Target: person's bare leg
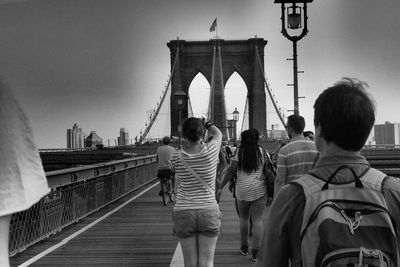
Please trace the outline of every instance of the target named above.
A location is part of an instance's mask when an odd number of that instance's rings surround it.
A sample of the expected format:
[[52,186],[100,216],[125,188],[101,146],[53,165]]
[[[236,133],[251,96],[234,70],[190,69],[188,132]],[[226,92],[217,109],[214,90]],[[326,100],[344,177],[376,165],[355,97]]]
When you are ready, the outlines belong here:
[[211,237],[210,237],[202,235],[198,235],[198,240],[199,260],[199,267],[213,267],[214,265],[214,257],[216,245],[218,237],[219,236]]
[[197,237],[195,236],[193,237],[183,238],[179,238],[179,241],[181,245],[183,257],[184,259],[184,266],[187,267],[197,267],[198,265],[198,256]]
[[8,249],[9,243],[9,231],[11,215],[6,215],[8,216],[4,216],[0,217],[0,266],[5,267],[9,267],[9,247]]

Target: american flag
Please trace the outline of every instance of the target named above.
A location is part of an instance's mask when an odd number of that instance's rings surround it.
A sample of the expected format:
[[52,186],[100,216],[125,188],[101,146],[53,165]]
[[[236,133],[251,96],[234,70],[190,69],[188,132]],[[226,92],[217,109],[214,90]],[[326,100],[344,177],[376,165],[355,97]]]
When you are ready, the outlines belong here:
[[211,32],[215,31],[217,26],[217,19],[216,17],[212,24],[209,30]]

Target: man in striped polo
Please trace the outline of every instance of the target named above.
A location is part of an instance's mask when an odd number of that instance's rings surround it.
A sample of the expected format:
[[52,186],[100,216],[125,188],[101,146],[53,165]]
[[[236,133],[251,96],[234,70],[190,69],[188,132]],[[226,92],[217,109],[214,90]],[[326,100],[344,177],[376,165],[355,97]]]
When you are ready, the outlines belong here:
[[314,167],[319,157],[319,153],[313,141],[311,141],[303,136],[303,131],[305,127],[305,121],[302,116],[294,114],[288,117],[287,124],[287,128],[288,134],[291,139],[289,143],[280,149],[277,162],[277,175],[275,181],[274,192],[274,196],[276,196],[280,189],[286,184],[302,176]]

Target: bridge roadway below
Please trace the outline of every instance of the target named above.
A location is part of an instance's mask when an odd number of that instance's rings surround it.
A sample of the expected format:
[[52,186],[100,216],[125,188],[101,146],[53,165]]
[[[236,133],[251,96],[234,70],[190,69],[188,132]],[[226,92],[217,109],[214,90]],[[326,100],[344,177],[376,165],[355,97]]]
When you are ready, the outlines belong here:
[[[176,238],[172,236],[172,214],[173,202],[164,207],[161,199],[158,195],[159,187],[158,182],[154,182],[139,190],[133,192],[76,223],[71,225],[62,231],[30,247],[24,251],[10,258],[11,267],[22,266],[52,266],[56,267],[69,266],[105,266],[109,267],[148,266],[183,266],[183,260],[179,243]],[[254,266],[250,256],[239,255],[240,240],[239,235],[239,219],[236,213],[231,192],[225,187],[220,204],[223,212],[222,229],[217,243],[214,266]],[[266,222],[268,211],[266,207],[264,216]]]

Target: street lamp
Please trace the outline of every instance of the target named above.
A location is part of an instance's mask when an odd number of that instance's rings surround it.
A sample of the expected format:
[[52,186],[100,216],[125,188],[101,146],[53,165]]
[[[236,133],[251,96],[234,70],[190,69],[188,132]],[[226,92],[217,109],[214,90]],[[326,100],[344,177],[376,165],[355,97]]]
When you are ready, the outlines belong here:
[[237,123],[239,119],[239,112],[235,106],[235,110],[233,112],[233,120],[235,121],[234,126],[234,140],[236,143],[237,137]]
[[[288,39],[293,42],[293,72],[294,80],[293,78],[294,96],[294,112],[297,116],[299,113],[299,108],[298,99],[300,98],[298,95],[298,79],[297,56],[297,42],[303,38],[308,32],[307,25],[307,3],[310,3],[314,0],[275,0],[274,3],[281,4],[281,13],[282,29],[281,33]],[[290,36],[286,28],[293,30],[299,29],[303,28],[300,35],[294,36]],[[301,8],[296,5],[301,3],[303,4],[302,8],[303,12],[301,12]],[[286,8],[286,4],[292,5]],[[303,24],[302,21],[302,16],[303,18]],[[286,19],[285,12],[287,16]]]
[[177,108],[179,112],[179,123],[178,127],[179,137],[179,147],[181,147],[182,128],[182,111],[184,108],[186,103],[185,103],[187,99],[187,94],[179,88],[178,91],[175,92],[174,95],[176,102]]
[[235,120],[237,122],[239,119],[239,113],[236,107],[235,106],[235,110],[233,112],[233,120]]
[[236,107],[232,114],[233,116],[233,118],[232,119],[227,121],[228,125],[228,130],[230,138],[235,142],[236,142],[237,138],[237,122],[239,119],[239,112]]

